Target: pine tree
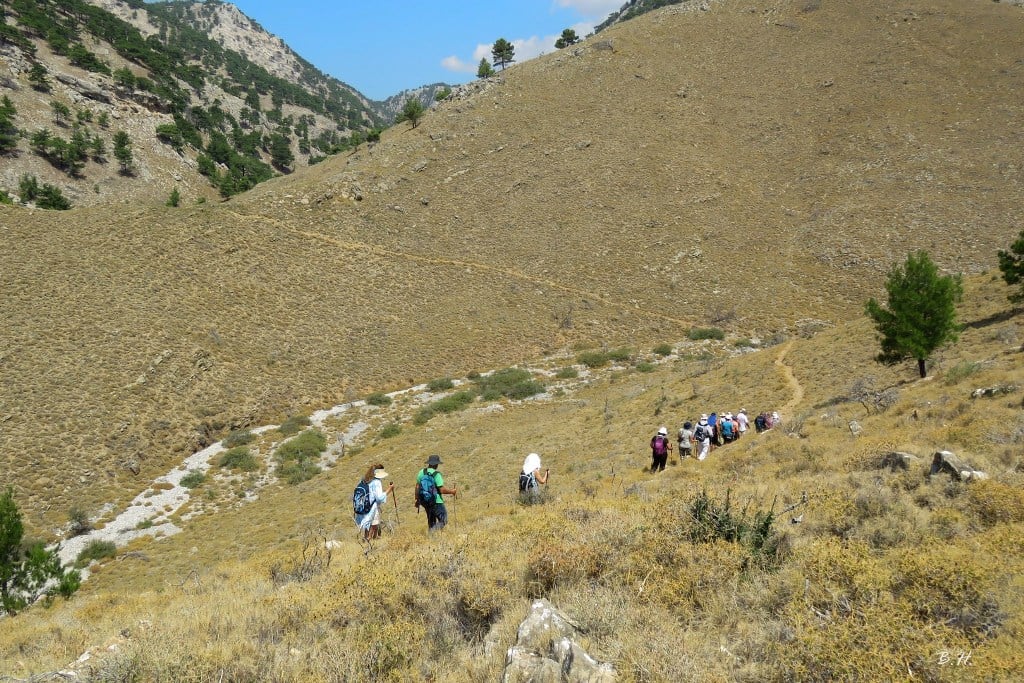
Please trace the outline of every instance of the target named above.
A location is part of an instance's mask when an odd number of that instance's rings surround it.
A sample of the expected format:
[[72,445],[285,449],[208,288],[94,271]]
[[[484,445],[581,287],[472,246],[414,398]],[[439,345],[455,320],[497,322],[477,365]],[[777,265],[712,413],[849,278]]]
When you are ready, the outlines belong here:
[[0,154],[5,154],[15,150],[18,144],[19,132],[13,121],[16,111],[15,107],[9,97],[5,95],[0,102]]
[[68,599],[80,586],[80,574],[76,571],[67,571],[62,567],[56,550],[47,550],[42,542],[23,544],[24,527],[21,516],[13,497],[13,491],[9,488],[0,498],[0,607],[5,613],[13,615],[44,595],[50,596],[58,594]]
[[424,114],[424,108],[422,103],[417,97],[413,96],[406,100],[399,121],[409,121],[412,128],[416,127]]
[[494,75],[494,71],[490,62],[485,58],[481,58],[478,68],[477,75],[478,78],[486,78]]
[[130,175],[133,163],[133,156],[131,146],[131,141],[128,133],[122,130],[115,133],[113,140],[114,148],[114,155],[120,165],[120,171],[122,175]]
[[579,42],[579,38],[574,30],[568,28],[563,30],[561,36],[556,40],[555,45],[556,48],[561,49],[575,44]]
[[887,308],[882,308],[873,297],[865,305],[866,313],[874,322],[880,336],[881,352],[875,359],[880,363],[895,364],[907,358],[917,359],[920,377],[926,377],[926,361],[935,350],[948,343],[956,342],[958,335],[955,306],[962,296],[962,283],[959,276],[939,276],[938,269],[924,250],[908,256],[904,266],[894,265],[890,271],[886,285],[888,296]]
[[492,46],[492,50],[493,62],[503,70],[506,65],[514,62],[514,47],[510,42],[503,38],[499,38]]
[[1022,230],[1017,239],[1011,246],[1009,251],[1000,250],[998,254],[1000,271],[1002,272],[1004,281],[1010,286],[1021,284],[1020,290],[1009,295],[1009,300],[1016,303],[1024,301],[1024,230]]
[[169,207],[178,207],[180,204],[180,193],[177,187],[175,187],[170,195],[166,204]]
[[35,62],[31,68],[28,75],[28,79],[33,88],[42,92],[48,92],[50,88],[47,69],[39,62]]

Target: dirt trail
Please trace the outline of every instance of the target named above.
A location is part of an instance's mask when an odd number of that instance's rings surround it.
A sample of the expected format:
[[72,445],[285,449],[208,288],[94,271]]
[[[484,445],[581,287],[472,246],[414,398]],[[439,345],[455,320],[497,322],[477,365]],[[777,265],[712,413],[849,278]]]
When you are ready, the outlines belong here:
[[781,372],[788,386],[792,392],[793,396],[779,411],[784,416],[792,415],[797,406],[803,401],[804,395],[804,389],[795,376],[790,366],[786,365],[784,361],[793,344],[792,339],[781,346],[778,354],[774,362]]

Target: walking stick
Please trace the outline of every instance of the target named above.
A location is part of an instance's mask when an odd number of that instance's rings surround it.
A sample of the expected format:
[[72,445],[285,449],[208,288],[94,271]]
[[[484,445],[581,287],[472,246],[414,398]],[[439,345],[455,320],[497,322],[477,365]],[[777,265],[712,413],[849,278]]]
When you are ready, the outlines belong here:
[[397,502],[397,495],[394,495],[393,498],[394,505],[396,513],[396,524],[400,526],[400,520],[398,507]]

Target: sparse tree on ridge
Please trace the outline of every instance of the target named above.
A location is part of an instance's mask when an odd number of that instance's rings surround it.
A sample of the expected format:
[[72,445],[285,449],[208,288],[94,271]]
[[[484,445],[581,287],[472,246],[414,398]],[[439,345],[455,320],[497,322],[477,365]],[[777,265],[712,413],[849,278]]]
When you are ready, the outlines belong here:
[[401,121],[409,120],[412,128],[416,127],[424,114],[424,108],[422,103],[417,97],[413,96],[406,100],[399,119]]
[[55,123],[61,124],[71,116],[70,108],[67,105],[61,102],[55,100],[50,103]]
[[1002,250],[998,251],[999,267],[1005,282],[1011,286],[1021,284],[1019,291],[1009,294],[1010,301],[1017,303],[1024,301],[1024,230],[1022,230],[1017,239],[1010,247],[1009,251]]
[[875,359],[884,364],[895,364],[910,357],[917,360],[920,377],[926,377],[926,361],[935,350],[948,343],[956,342],[958,335],[955,306],[962,296],[962,283],[959,276],[939,276],[937,267],[924,250],[909,255],[904,265],[894,265],[890,271],[886,285],[888,295],[887,308],[882,308],[873,297],[867,302],[865,308],[867,315],[874,321],[880,337],[881,352]]
[[31,68],[28,75],[28,79],[33,88],[39,91],[48,92],[50,88],[47,69],[39,62],[35,62]]
[[490,62],[485,58],[481,58],[478,68],[477,75],[478,78],[487,78],[494,75],[494,71]]
[[579,42],[579,38],[574,30],[568,28],[563,30],[561,36],[556,40],[555,45],[556,48],[561,49],[575,44]]
[[494,64],[504,70],[505,66],[514,61],[514,47],[510,42],[503,38],[499,38],[492,46],[492,54]]

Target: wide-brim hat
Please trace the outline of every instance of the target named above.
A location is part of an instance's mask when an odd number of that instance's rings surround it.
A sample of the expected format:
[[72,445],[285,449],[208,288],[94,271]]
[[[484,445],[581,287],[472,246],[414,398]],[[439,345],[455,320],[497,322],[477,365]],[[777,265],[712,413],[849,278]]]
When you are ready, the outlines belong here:
[[699,424],[703,426],[707,426],[708,425],[708,421],[707,418],[702,417],[699,422]]
[[663,435],[663,436],[668,434],[668,431],[666,427],[660,427],[658,431],[658,435]]
[[439,455],[434,454],[429,456],[427,463],[427,466],[434,467],[438,465],[443,463]]
[[374,478],[379,479],[386,479],[389,475],[383,468],[374,470]]

